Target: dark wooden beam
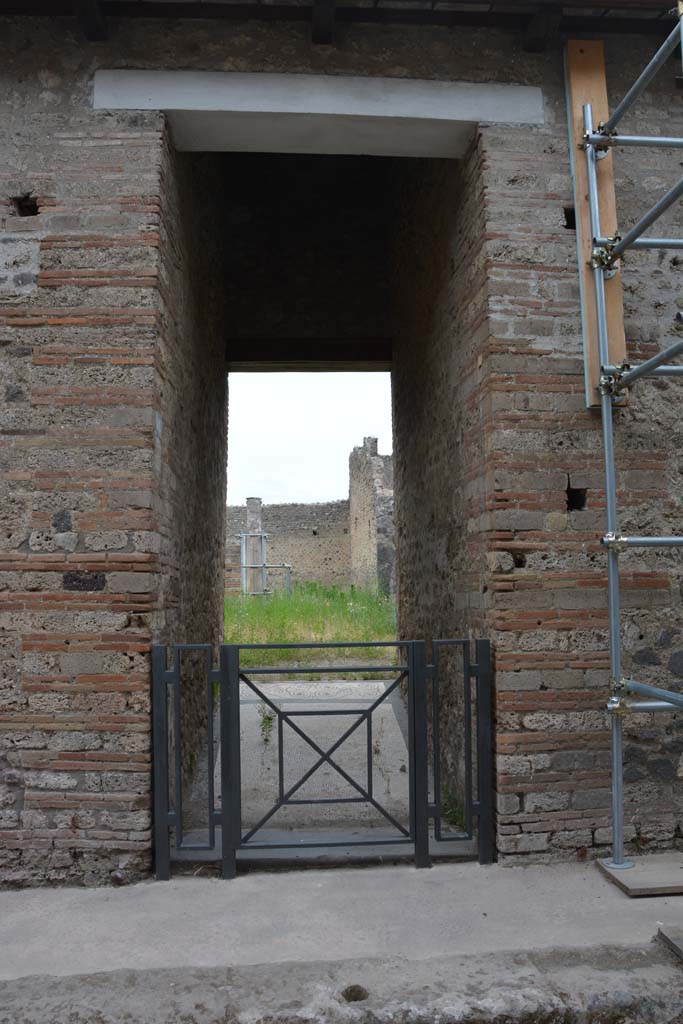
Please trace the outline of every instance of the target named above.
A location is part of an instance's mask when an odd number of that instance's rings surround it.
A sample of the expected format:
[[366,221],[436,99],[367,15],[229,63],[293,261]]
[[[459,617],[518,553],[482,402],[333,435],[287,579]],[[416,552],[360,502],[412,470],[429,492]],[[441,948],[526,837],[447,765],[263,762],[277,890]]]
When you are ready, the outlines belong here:
[[331,45],[334,41],[335,19],[335,0],[314,0],[312,11],[312,41],[316,44]]
[[230,339],[226,349],[226,367],[229,372],[327,371],[386,371],[391,369],[392,350],[391,341],[387,339]]
[[[270,3],[222,2],[215,0],[101,0],[98,6],[105,16],[120,18],[170,18],[177,22],[182,19],[271,20],[303,21],[311,19],[311,10],[308,5],[280,0]],[[572,13],[566,14],[561,3],[548,3],[548,13],[562,12],[560,32],[571,37],[577,34],[599,32],[600,36],[630,33],[655,36],[661,40],[671,24],[668,14],[671,4],[669,0],[614,0],[597,8],[594,0],[575,0],[566,8]],[[461,9],[454,5],[461,0],[451,0],[453,6],[446,10],[387,8],[368,6],[336,6],[335,23],[360,23],[426,25],[449,27],[494,27],[499,30],[524,32],[530,21],[528,9],[517,12],[512,4],[502,11],[470,10],[471,4],[463,0]],[[18,16],[68,16],[74,14],[74,0],[0,0],[0,14]],[[614,11],[615,16],[604,16],[607,11]]]
[[526,28],[523,39],[523,51],[530,53],[540,53],[545,51],[558,35],[562,18],[561,13],[554,11],[541,11],[532,16]]
[[107,24],[101,0],[74,0],[74,12],[82,32],[88,41],[102,41],[108,38]]

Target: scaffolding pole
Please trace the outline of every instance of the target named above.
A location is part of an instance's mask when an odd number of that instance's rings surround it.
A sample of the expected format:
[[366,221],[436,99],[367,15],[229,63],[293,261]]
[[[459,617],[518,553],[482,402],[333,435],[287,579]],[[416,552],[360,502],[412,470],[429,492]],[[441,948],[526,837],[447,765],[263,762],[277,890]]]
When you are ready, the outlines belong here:
[[[683,138],[630,136],[617,136],[615,128],[679,44],[683,47],[683,7],[679,2],[679,22],[612,114],[603,124],[595,126],[591,102],[582,105],[587,198],[592,243],[590,264],[592,279],[600,373],[599,384],[604,462],[606,512],[606,532],[601,541],[607,553],[610,684],[610,697],[607,705],[611,726],[611,762],[612,856],[608,866],[627,869],[633,865],[624,855],[623,716],[628,713],[670,713],[683,710],[683,694],[623,678],[621,664],[620,555],[632,548],[674,548],[683,546],[683,536],[622,536],[619,532],[614,441],[613,406],[623,391],[645,378],[683,375],[683,366],[672,365],[668,362],[683,352],[683,341],[677,341],[640,365],[616,364],[610,359],[608,311],[606,301],[606,284],[621,254],[628,249],[665,248],[683,248],[683,239],[642,238],[643,232],[683,195],[683,177],[622,237],[617,232],[609,238],[601,230],[600,190],[598,178],[598,161],[608,150],[620,145],[683,148]],[[646,700],[629,700],[631,693]]]
[[601,133],[606,136],[613,134],[617,125],[625,114],[642,94],[668,58],[681,43],[681,29],[680,20],[652,59],[601,128]]

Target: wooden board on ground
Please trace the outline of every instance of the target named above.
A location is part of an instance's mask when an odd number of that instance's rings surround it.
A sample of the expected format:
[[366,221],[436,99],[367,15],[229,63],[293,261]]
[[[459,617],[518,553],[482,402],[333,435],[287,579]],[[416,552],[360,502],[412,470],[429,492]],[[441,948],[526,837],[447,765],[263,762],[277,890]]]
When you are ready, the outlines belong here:
[[626,869],[616,869],[611,867],[605,861],[599,861],[598,866],[605,876],[631,897],[641,897],[683,894],[683,853],[674,851],[634,858],[634,867]]
[[[600,367],[592,267],[590,266],[592,247],[585,152],[583,146],[583,104],[592,104],[594,126],[608,118],[608,109],[603,42],[587,40],[569,40],[566,53],[569,129],[572,157],[578,256],[582,306],[586,373],[586,401],[589,408],[600,404],[599,385]],[[614,365],[626,359],[621,272],[605,280],[605,291],[610,361]],[[609,153],[597,163],[599,201],[602,236],[612,236],[618,230],[613,172],[613,154]]]

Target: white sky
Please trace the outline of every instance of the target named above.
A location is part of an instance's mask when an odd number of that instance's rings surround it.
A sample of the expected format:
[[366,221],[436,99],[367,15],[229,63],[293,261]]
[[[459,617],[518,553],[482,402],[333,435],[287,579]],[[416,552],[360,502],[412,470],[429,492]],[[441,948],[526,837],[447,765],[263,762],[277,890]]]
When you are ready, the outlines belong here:
[[348,459],[352,448],[361,445],[365,436],[377,436],[381,455],[392,452],[390,374],[382,372],[354,373],[312,373],[230,373],[229,379],[228,504],[242,505],[248,496],[261,497],[266,503],[327,501],[348,497]]

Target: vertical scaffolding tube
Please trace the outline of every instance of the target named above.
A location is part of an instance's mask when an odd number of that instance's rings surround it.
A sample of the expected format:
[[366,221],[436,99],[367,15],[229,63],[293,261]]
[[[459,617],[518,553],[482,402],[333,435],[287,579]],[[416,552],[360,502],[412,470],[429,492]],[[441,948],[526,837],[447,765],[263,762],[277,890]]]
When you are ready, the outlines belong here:
[[260,540],[261,575],[261,592],[265,595],[267,591],[267,582],[266,535],[261,533]]
[[[620,713],[621,670],[620,627],[619,552],[613,547],[608,550],[608,591],[610,668],[612,695],[609,705],[611,713],[612,795],[613,848],[612,863],[615,868],[631,866],[624,858],[623,839],[623,782],[622,725]],[[601,410],[605,476],[606,522],[608,534],[618,535],[615,462],[614,455],[612,394],[607,388],[601,388]],[[593,272],[600,367],[609,365],[609,341],[605,297],[605,268],[597,262],[593,264]],[[601,236],[597,174],[597,154],[594,146],[586,141],[586,153],[591,231],[594,239]],[[593,126],[591,104],[583,107],[585,133],[592,134]]]
[[247,593],[247,557],[246,534],[240,534],[240,565],[241,591],[243,595]]

